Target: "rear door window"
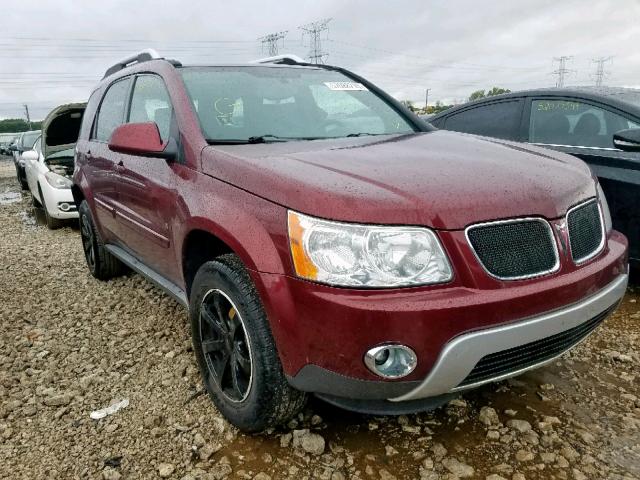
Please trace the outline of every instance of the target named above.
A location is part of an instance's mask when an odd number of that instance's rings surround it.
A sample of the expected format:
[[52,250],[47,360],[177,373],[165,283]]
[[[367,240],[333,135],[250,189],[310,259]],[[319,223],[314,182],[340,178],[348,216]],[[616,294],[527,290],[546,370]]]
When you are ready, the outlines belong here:
[[118,81],[111,85],[104,96],[98,114],[97,118],[94,138],[99,141],[108,142],[113,132],[116,128],[124,123],[125,107],[127,103],[127,97],[129,90],[130,78]]
[[172,113],[172,106],[168,92],[162,79],[156,75],[141,75],[136,78],[133,93],[128,123],[151,122],[156,122],[163,142],[167,141],[169,136]]
[[444,123],[444,129],[449,130],[505,139],[517,139],[520,128],[520,124],[522,111],[522,102],[519,98],[514,100],[504,101],[487,104],[467,109],[459,113],[455,113],[447,117]]
[[631,128],[640,128],[638,124],[626,118],[621,115],[591,104],[567,98],[568,99],[534,99],[532,102],[529,126],[529,142],[534,143],[552,145],[585,147],[592,148],[614,148],[613,141],[613,135],[618,131]]

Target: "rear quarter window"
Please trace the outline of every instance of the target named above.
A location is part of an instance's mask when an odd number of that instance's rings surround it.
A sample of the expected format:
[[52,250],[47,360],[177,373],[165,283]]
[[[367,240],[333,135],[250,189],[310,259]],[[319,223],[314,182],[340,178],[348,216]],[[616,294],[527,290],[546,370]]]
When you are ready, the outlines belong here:
[[444,123],[444,128],[449,130],[505,139],[517,140],[520,125],[522,106],[521,100],[513,100],[488,104],[466,109],[459,113],[455,113],[447,117]]

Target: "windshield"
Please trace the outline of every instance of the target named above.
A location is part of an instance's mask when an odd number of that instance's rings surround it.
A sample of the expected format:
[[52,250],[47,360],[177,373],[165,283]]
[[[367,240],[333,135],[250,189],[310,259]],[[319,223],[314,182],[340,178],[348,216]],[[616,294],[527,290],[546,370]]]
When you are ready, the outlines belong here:
[[35,142],[38,138],[40,135],[40,131],[31,131],[33,132],[28,132],[23,135],[22,140],[22,146],[24,150],[28,150],[32,149]]
[[400,114],[381,98],[361,84],[339,72],[315,68],[238,66],[234,67],[188,67],[180,70],[205,137],[210,143],[265,141],[334,138],[361,135],[403,134],[415,131],[414,127]]

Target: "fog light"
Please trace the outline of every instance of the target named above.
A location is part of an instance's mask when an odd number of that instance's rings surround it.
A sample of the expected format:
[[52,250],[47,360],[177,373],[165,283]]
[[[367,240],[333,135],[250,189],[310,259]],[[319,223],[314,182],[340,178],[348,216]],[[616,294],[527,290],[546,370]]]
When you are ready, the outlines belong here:
[[384,378],[393,379],[404,377],[412,372],[415,368],[417,364],[417,357],[415,353],[411,348],[401,345],[382,345],[373,348],[367,351],[364,358],[365,365],[374,373]]
[[62,203],[60,203],[58,208],[62,211],[65,212],[69,211],[70,207],[70,206],[68,203],[64,202]]

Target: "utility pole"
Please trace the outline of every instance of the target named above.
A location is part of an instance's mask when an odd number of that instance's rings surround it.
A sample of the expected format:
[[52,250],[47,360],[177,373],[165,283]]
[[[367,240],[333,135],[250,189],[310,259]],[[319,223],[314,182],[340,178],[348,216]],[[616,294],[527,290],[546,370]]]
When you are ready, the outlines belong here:
[[24,104],[25,111],[28,127],[30,131],[32,128],[29,111],[28,106],[27,104]]
[[566,67],[567,63],[573,57],[567,56],[562,56],[560,57],[556,57],[552,60],[559,63],[559,68],[551,73],[554,75],[557,75],[556,87],[562,88],[564,86],[565,76],[569,73],[573,72]]
[[610,57],[602,57],[592,60],[596,65],[595,82],[596,87],[601,87],[603,84],[604,77],[606,77],[609,73],[604,70],[604,66],[607,62],[611,61],[613,57],[609,56]]
[[428,101],[429,93],[431,89],[429,88],[427,88],[425,92],[425,113],[427,113]]
[[310,50],[307,56],[312,64],[323,64],[325,59],[328,55],[328,53],[322,51],[321,40],[321,36],[322,32],[328,31],[328,23],[333,19],[328,18],[297,27],[303,31],[303,36],[308,35],[310,40],[309,43]]
[[258,39],[262,44],[262,51],[267,50],[269,56],[274,56],[278,55],[278,42],[284,39],[288,32],[289,31],[282,31],[280,32],[272,33],[259,38]]

